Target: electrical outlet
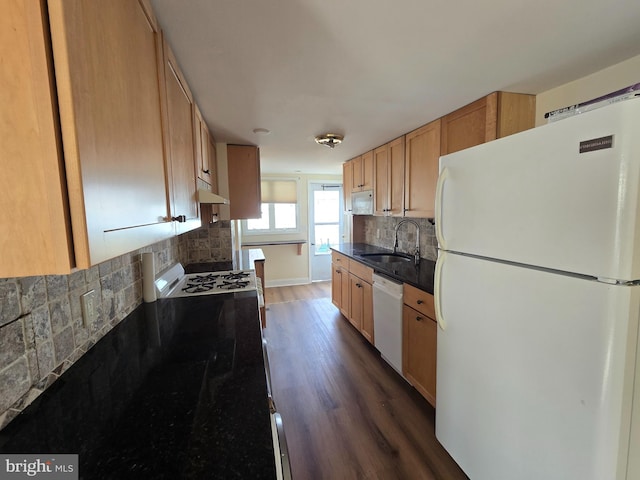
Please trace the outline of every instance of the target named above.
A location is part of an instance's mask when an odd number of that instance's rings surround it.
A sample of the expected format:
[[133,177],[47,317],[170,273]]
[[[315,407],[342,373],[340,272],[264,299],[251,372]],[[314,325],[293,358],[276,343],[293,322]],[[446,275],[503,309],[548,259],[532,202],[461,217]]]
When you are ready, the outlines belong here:
[[81,302],[83,322],[83,326],[87,327],[95,322],[97,318],[97,296],[95,291],[93,289],[81,295]]

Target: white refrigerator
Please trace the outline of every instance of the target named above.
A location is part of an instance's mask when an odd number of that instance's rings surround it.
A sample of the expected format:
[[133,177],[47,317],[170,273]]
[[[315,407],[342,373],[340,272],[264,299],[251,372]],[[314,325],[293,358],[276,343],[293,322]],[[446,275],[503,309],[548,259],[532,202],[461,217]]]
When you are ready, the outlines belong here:
[[438,320],[436,437],[472,480],[640,480],[640,354],[639,350],[640,281],[640,98],[619,103],[442,157],[436,196],[436,230],[439,246],[435,283],[436,316]]

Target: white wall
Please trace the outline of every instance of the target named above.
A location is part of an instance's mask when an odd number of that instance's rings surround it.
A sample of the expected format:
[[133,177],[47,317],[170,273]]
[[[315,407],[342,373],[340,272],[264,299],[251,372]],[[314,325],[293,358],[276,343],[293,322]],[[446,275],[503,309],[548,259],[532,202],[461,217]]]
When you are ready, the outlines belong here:
[[544,117],[545,113],[564,107],[587,101],[640,82],[640,55],[571,82],[541,93],[536,96],[536,127],[547,123]]

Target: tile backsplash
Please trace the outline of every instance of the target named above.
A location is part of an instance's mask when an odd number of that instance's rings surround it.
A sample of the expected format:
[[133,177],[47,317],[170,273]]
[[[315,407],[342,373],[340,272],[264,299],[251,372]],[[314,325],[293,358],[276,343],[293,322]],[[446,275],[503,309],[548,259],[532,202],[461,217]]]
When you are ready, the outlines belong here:
[[[385,248],[392,249],[394,244],[395,228],[403,218],[397,217],[367,216],[353,216],[354,242],[365,243]],[[414,218],[420,227],[420,253],[422,258],[435,261],[437,257],[437,241],[435,235],[435,227],[426,219]],[[416,239],[416,227],[409,222],[400,227],[398,234],[398,251],[406,253],[411,253],[415,247]]]
[[[160,271],[175,262],[188,263],[232,260],[232,245],[230,221],[221,221],[115,258],[85,270],[76,271],[68,275],[54,275],[0,279],[0,430],[28,405],[92,346],[142,302],[141,252],[154,252],[156,269]],[[82,318],[80,295],[94,289],[97,295],[97,320],[85,326]]]

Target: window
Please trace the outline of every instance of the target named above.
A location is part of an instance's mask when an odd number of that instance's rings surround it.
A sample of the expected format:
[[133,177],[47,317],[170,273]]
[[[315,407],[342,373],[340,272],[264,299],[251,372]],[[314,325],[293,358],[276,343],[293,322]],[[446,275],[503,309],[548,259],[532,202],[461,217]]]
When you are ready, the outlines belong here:
[[263,179],[261,183],[262,196],[261,215],[260,219],[249,219],[242,222],[243,228],[243,232],[248,235],[258,235],[282,233],[293,233],[298,232],[298,196],[297,180]]
[[314,253],[317,255],[330,255],[330,246],[339,244],[340,238],[340,230],[341,208],[340,201],[342,194],[342,189],[324,190],[324,184],[322,190],[313,190],[313,222],[315,241]]

